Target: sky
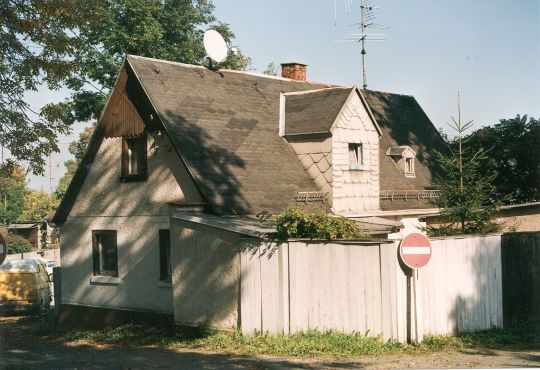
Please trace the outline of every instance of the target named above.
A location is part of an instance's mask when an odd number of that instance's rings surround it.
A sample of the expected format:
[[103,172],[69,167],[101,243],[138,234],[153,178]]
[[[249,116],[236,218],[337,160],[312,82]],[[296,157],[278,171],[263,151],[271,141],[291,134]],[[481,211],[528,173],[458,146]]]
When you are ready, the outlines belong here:
[[[463,120],[474,120],[474,129],[495,124],[501,119],[527,114],[536,118],[540,117],[540,0],[371,0],[371,4],[377,7],[375,22],[387,26],[383,31],[373,29],[372,33],[384,33],[387,41],[367,43],[366,61],[368,89],[413,95],[437,128],[441,127],[451,135],[451,129],[445,124],[457,115],[457,91],[461,96],[461,115]],[[295,61],[308,64],[307,79],[311,81],[362,87],[360,44],[353,42],[338,41],[348,34],[360,32],[356,26],[351,26],[360,20],[360,0],[214,0],[216,19],[229,24],[236,36],[235,43],[252,61],[250,68],[253,72],[262,72],[270,62],[278,63]],[[51,156],[52,175],[47,171],[44,177],[29,176],[29,187],[49,192],[50,176],[53,190],[64,171],[63,162],[68,159],[67,146],[86,125],[78,124],[71,135],[60,138],[62,152]],[[52,101],[62,100],[70,91],[52,92],[41,90],[28,96],[32,105],[40,106]]]

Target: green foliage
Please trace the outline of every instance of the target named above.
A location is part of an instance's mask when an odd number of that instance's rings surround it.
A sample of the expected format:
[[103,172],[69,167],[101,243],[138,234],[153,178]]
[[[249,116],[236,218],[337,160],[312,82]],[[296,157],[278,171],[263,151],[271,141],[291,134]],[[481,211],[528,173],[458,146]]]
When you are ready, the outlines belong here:
[[434,236],[492,232],[497,231],[499,227],[493,220],[498,208],[498,202],[495,197],[494,187],[491,183],[494,178],[494,174],[480,174],[480,168],[489,155],[483,150],[474,152],[465,146],[462,138],[465,131],[471,127],[472,120],[463,125],[461,121],[458,102],[458,120],[452,119],[451,127],[457,132],[456,138],[450,146],[450,154],[436,153],[436,161],[439,168],[437,176],[434,181],[437,188],[440,192],[440,196],[432,201],[441,209],[441,216],[449,222],[439,227],[427,227],[429,236]]
[[501,119],[499,123],[489,127],[478,129],[466,137],[468,147],[473,151],[489,151],[488,155],[482,162],[479,172],[480,176],[489,176],[492,172],[497,174],[492,183],[495,189],[495,197],[508,204],[516,204],[540,200],[540,152],[539,148],[540,138],[540,120],[518,115],[512,119]]
[[23,168],[16,163],[8,159],[4,164],[0,166],[0,224],[6,225],[18,219],[23,209],[24,203],[25,179],[25,173]]
[[293,207],[286,210],[274,218],[273,220],[277,228],[277,239],[284,240],[291,238],[303,238],[333,240],[340,240],[363,239],[367,237],[358,227],[354,222],[344,217],[335,217],[320,210],[310,212],[298,207]]
[[275,62],[272,62],[268,64],[266,68],[263,72],[263,74],[271,76],[277,76],[278,74],[277,70],[277,66]]
[[[384,341],[379,337],[370,336],[366,333],[355,332],[346,334],[333,331],[320,332],[314,330],[287,335],[258,334],[246,336],[239,332],[229,333],[202,330],[199,335],[195,335],[193,330],[168,331],[147,326],[131,324],[112,329],[93,331],[70,331],[63,336],[66,340],[92,344],[124,345],[156,345],[168,348],[199,349],[242,355],[265,355],[311,357],[354,357],[358,356],[400,353],[413,353],[422,354],[450,349],[456,349],[482,347],[487,348],[537,348],[540,343],[540,332],[533,328],[514,330],[495,329],[453,337],[449,336],[427,336],[419,346],[413,346],[392,341]],[[200,329],[195,328],[195,334]]]
[[467,333],[457,336],[427,336],[420,345],[419,349],[430,351],[441,351],[447,349],[458,349],[479,347],[490,348],[518,348],[522,349],[531,348],[538,348],[540,345],[540,330],[532,326],[528,327],[507,329],[494,328],[489,330]]
[[[64,105],[66,112],[63,116],[73,116],[78,121],[98,120],[110,90],[113,86],[125,54],[131,54],[192,64],[206,64],[207,60],[202,41],[204,30],[210,28],[214,29],[221,33],[231,50],[234,36],[228,25],[217,21],[213,14],[214,6],[210,0],[196,0],[192,1],[176,0],[130,0],[122,1],[101,0],[88,3],[83,2],[80,10],[82,15],[89,20],[87,24],[79,28],[73,60],[76,70],[67,80],[67,86],[75,91]],[[250,61],[236,47],[237,53],[231,52],[226,61],[220,64],[221,68],[245,69]]]
[[44,157],[53,151],[58,151],[56,134],[67,134],[72,120],[63,109],[59,112],[58,107],[46,106],[39,111],[32,110],[25,98],[26,92],[37,90],[39,86],[44,84],[53,90],[61,86],[61,82],[73,72],[74,64],[67,58],[72,52],[71,37],[68,30],[77,27],[82,20],[77,13],[66,8],[67,2],[60,0],[41,1],[37,0],[0,0],[0,43],[1,47],[0,70],[0,141],[17,160],[27,160],[31,171],[35,173],[43,173]]
[[40,191],[30,190],[26,190],[24,198],[24,207],[23,211],[19,217],[20,221],[40,221],[45,220],[50,213],[56,210],[58,203],[58,199],[52,196],[47,193]]
[[8,232],[3,228],[0,232],[6,240],[7,246],[7,254],[11,254],[27,252],[34,250],[32,246],[28,241],[22,237]]
[[399,352],[412,348],[394,341],[383,342],[379,337],[366,336],[368,334],[356,333],[347,334],[330,331],[323,332],[315,331],[302,332],[289,335],[275,335],[259,334],[248,336],[243,335],[239,332],[233,333],[225,333],[213,331],[194,336],[192,330],[172,332],[168,333],[163,330],[140,325],[125,325],[114,329],[82,332],[78,331],[72,331],[66,334],[66,339],[86,343],[92,343],[120,345],[160,345],[175,348],[197,348],[215,351],[248,355],[262,354],[269,355],[294,356],[331,356],[342,357]]
[[64,164],[67,170],[65,174],[60,178],[59,182],[55,191],[55,195],[57,199],[61,199],[64,195],[73,177],[78,166],[84,155],[89,142],[94,130],[94,126],[89,126],[84,129],[79,135],[79,140],[71,142],[68,149],[75,159],[67,160]]
[[[97,120],[116,78],[125,53],[196,64],[206,63],[202,40],[203,31],[209,27],[220,31],[231,48],[234,35],[228,25],[217,21],[213,15],[214,6],[210,0],[128,0],[124,1],[102,0],[88,0],[76,2],[61,0],[0,0],[0,43],[2,54],[0,61],[0,141],[17,160],[27,160],[31,171],[37,174],[43,174],[44,158],[52,152],[58,152],[57,136],[69,133],[71,125],[76,121]],[[75,92],[64,102],[47,104],[36,111],[31,109],[25,98],[27,91],[36,91],[42,84],[54,90],[64,86]],[[238,50],[219,67],[245,70],[250,61]]]

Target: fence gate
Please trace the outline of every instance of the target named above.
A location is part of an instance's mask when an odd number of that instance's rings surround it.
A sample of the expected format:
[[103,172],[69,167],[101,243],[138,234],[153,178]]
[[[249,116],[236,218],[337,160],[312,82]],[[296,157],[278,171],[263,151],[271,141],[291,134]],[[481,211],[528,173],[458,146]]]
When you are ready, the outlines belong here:
[[533,325],[540,326],[540,232],[521,232],[503,234],[502,239],[502,256],[503,310],[504,327],[520,325]]

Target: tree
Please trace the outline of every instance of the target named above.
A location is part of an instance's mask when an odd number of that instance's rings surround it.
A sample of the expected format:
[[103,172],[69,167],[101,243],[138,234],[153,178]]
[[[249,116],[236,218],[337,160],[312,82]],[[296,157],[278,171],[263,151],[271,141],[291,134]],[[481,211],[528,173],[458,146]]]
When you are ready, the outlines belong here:
[[[82,12],[91,22],[86,26],[81,28],[77,38],[77,48],[73,54],[74,58],[75,72],[67,81],[67,86],[75,92],[65,103],[59,105],[59,118],[73,116],[78,121],[88,121],[98,119],[110,90],[113,86],[125,53],[193,64],[205,64],[207,60],[202,41],[204,30],[208,28],[214,29],[221,33],[231,49],[234,35],[227,24],[217,22],[213,14],[214,6],[210,0],[127,0],[123,1],[101,0],[82,5]],[[226,61],[219,65],[224,68],[245,69],[250,62],[236,47],[236,53],[230,53]]]
[[61,199],[64,195],[79,164],[83,157],[89,142],[94,130],[94,126],[89,126],[84,129],[79,135],[79,140],[71,142],[68,149],[70,153],[74,156],[74,159],[67,160],[64,164],[66,168],[66,173],[60,179],[57,187],[55,191],[55,195],[57,199]]
[[7,244],[7,254],[12,254],[19,253],[28,252],[33,250],[32,244],[22,237],[15,234],[10,233],[5,229],[0,229],[0,233],[4,236]]
[[465,131],[471,127],[473,120],[462,125],[459,98],[458,92],[458,117],[457,121],[452,117],[451,127],[456,131],[457,135],[454,141],[450,146],[451,153],[448,155],[438,152],[436,158],[439,169],[438,175],[435,179],[435,184],[441,195],[432,201],[441,209],[441,215],[447,223],[439,227],[428,227],[429,235],[449,235],[463,233],[481,233],[497,231],[498,225],[493,220],[499,203],[494,199],[494,187],[490,184],[495,175],[488,176],[480,174],[480,168],[487,157],[485,150],[473,151],[467,148],[463,139]]
[[56,209],[58,205],[58,199],[47,193],[40,191],[30,190],[26,190],[24,198],[24,207],[22,212],[19,218],[22,221],[41,221],[46,219],[48,215]]
[[[0,143],[9,150],[16,159],[29,161],[31,172],[43,174],[44,158],[52,152],[58,151],[57,134],[67,134],[75,121],[97,120],[118,73],[119,67],[125,53],[189,63],[203,64],[205,60],[202,38],[204,28],[214,28],[222,34],[230,46],[233,35],[227,24],[217,22],[212,13],[214,8],[210,0],[127,0],[123,1],[105,0],[88,0],[76,2],[69,0],[0,0]],[[43,84],[54,90],[64,86],[74,91],[71,97],[64,102],[46,105],[36,112],[25,102],[25,92],[35,91]],[[232,53],[222,67],[240,69],[247,67],[250,60],[239,53]]]
[[277,66],[275,62],[272,62],[268,64],[266,68],[263,72],[263,74],[271,76],[276,76],[278,75],[277,70]]
[[23,209],[24,201],[25,179],[25,172],[23,168],[13,161],[9,160],[0,166],[0,223],[6,225],[17,220]]
[[540,200],[540,152],[539,148],[540,138],[540,120],[519,115],[511,119],[501,119],[499,123],[492,126],[479,129],[467,136],[467,145],[474,151],[490,151],[479,170],[480,175],[486,176],[495,172],[497,176],[493,181],[496,197],[507,204],[516,204]]
[[54,105],[46,105],[37,111],[32,109],[24,98],[27,91],[36,91],[40,85],[45,85],[52,89],[57,89],[73,70],[73,65],[68,57],[72,52],[72,45],[68,30],[76,27],[81,20],[74,12],[66,11],[67,0],[0,0],[0,143],[18,160],[27,160],[31,171],[38,174],[43,172],[44,158],[53,151],[58,151],[57,134],[67,134],[72,120],[63,104]]

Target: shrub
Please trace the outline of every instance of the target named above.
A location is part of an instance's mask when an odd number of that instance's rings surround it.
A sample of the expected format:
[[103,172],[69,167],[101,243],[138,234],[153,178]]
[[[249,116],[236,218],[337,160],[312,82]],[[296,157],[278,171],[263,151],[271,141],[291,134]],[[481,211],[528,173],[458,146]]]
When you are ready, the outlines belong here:
[[318,210],[310,212],[298,207],[293,207],[286,210],[273,219],[277,229],[277,239],[284,240],[291,238],[303,238],[333,240],[341,239],[341,240],[364,239],[368,236],[360,231],[355,222],[344,217],[336,217],[326,213],[322,210]]
[[7,254],[11,254],[27,252],[34,250],[32,246],[28,241],[22,237],[11,233],[6,232],[3,229],[2,234],[6,240],[7,246]]

